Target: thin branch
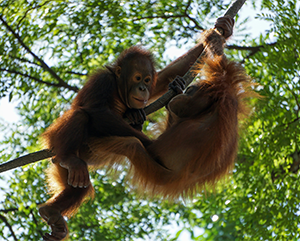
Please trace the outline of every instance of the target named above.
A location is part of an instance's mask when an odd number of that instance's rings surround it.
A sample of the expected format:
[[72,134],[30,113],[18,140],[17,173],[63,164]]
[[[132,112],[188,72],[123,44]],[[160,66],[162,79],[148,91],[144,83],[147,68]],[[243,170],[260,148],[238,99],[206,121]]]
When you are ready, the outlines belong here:
[[195,27],[199,29],[200,30],[204,30],[204,28],[200,26],[196,20],[191,17],[185,12],[184,14],[174,15],[164,15],[152,16],[148,16],[136,18],[133,19],[133,21],[137,21],[145,19],[156,19],[160,18],[164,19],[177,18],[187,18],[191,20],[195,25]]
[[14,70],[9,70],[0,68],[0,71],[6,72],[19,75],[32,79],[35,81],[40,83],[43,84],[50,86],[59,87],[66,87],[59,84],[47,82],[42,80],[38,78],[25,73],[22,73],[18,71]]
[[179,18],[186,17],[186,15],[184,14],[180,14],[182,15],[162,15],[152,16],[148,16],[140,17],[132,19],[133,21],[137,21],[145,19],[155,19],[160,18],[164,19],[175,18]]
[[192,0],[189,0],[186,7],[184,11],[184,14],[172,15],[165,15],[149,16],[142,17],[136,18],[133,19],[133,21],[141,20],[146,19],[155,19],[160,18],[164,19],[177,18],[187,18],[191,20],[195,25],[196,28],[200,30],[204,30],[204,28],[198,24],[198,22],[188,14],[188,10],[192,2]]
[[265,46],[261,45],[257,46],[246,46],[230,45],[226,45],[226,48],[232,50],[242,50],[240,51],[244,50],[253,52],[253,51],[257,52],[258,51]]
[[231,45],[227,45],[226,47],[227,49],[242,50],[247,50],[253,52],[255,51],[256,52],[260,50],[260,49],[265,47],[268,46],[274,46],[279,43],[277,42],[273,42],[273,43],[261,45],[255,46],[245,46]]
[[191,20],[199,30],[204,30],[204,28],[198,24],[198,22],[188,14],[188,10],[192,2],[192,0],[189,0],[189,1],[185,9],[185,16]]
[[7,220],[8,219],[4,216],[0,214],[0,218],[6,225],[9,229],[11,233],[11,234],[15,241],[19,241],[18,240],[12,228],[12,227]]
[[189,0],[185,9],[185,13],[187,13],[189,7],[191,6],[192,0]]
[[295,152],[289,155],[288,157],[292,157],[292,163],[291,163],[287,173],[286,171],[282,165],[278,167],[280,168],[272,171],[271,174],[272,181],[273,183],[280,178],[282,182],[286,177],[292,173],[297,173],[300,168],[300,152],[296,151]]
[[74,43],[76,46],[76,52],[80,53],[79,54],[80,59],[82,63],[84,62],[83,58],[82,54],[83,56],[82,51],[79,50],[79,46],[78,41],[79,41],[79,37],[75,34],[75,39]]
[[[299,115],[300,108],[299,95],[294,92],[293,89],[293,87],[296,91],[297,87],[296,85],[295,87],[295,84],[293,80],[291,82],[292,87],[291,88],[288,84],[287,87],[289,90],[291,94],[294,98],[296,103],[297,109],[296,111],[295,109],[296,115],[296,116],[300,116]],[[300,117],[297,118],[299,121]],[[288,129],[288,128],[289,127],[285,128]]]
[[[8,56],[12,59],[18,60],[22,62],[28,63],[34,65],[38,67],[43,67],[37,63],[36,63],[25,58],[14,56],[10,54]],[[87,76],[87,74],[80,73],[75,71],[66,71],[65,73],[76,75],[83,76]]]
[[[0,214],[0,219],[3,220],[3,221],[10,230],[12,234],[12,235],[15,239],[16,241],[17,239],[15,235],[11,225],[8,222],[5,216],[4,216]],[[24,207],[27,209],[30,209],[30,213],[32,216],[33,220],[36,225],[38,225],[38,223],[39,223],[34,214],[32,209],[28,206]],[[18,208],[12,208],[8,209],[0,210],[0,213],[5,213],[14,212],[18,211]],[[38,231],[40,234],[41,237],[42,235],[42,233],[39,229]]]
[[[0,209],[0,213],[5,213],[6,214],[10,212],[15,212],[19,211],[19,208],[17,207],[13,207],[15,208],[4,209]],[[28,209],[33,210],[29,208],[31,207],[30,206],[25,206],[25,209]],[[36,203],[37,206],[41,205],[43,202],[41,203]]]
[[21,23],[26,17],[28,13],[32,10],[36,9],[40,7],[42,7],[46,5],[50,2],[52,1],[50,0],[49,1],[45,1],[42,5],[38,5],[34,7],[27,9],[25,13],[22,18],[18,21],[17,28],[18,28]]
[[[31,208],[30,213],[32,216],[33,220],[37,227],[39,224],[39,223],[34,214]],[[38,232],[41,237],[43,236],[43,233],[39,228]]]
[[34,53],[31,51],[29,47],[25,44],[21,38],[8,24],[4,19],[2,15],[0,15],[0,19],[5,27],[9,30],[8,31],[12,33],[14,37],[18,40],[19,44],[29,53],[30,53],[35,60],[39,62],[44,69],[50,73],[52,77],[53,77],[59,82],[60,86],[61,86],[74,91],[77,92],[79,88],[72,86],[69,85],[61,79],[45,62]]
[[282,126],[286,126],[287,127],[283,130],[286,131],[291,127],[289,126],[296,122],[300,120],[300,117],[298,117],[293,120],[285,124],[280,125]]
[[186,13],[186,17],[190,19],[195,25],[196,28],[200,30],[204,30],[204,28],[198,24],[198,22],[187,14]]
[[16,60],[18,60],[22,62],[28,63],[39,67],[43,67],[37,63],[36,63],[25,58],[14,56],[10,54],[8,54],[9,58]]
[[263,45],[253,46],[243,46],[231,45],[227,45],[226,48],[228,49],[245,51],[250,51],[250,52],[241,62],[241,64],[245,63],[245,60],[250,58],[250,57],[254,55],[260,51],[267,46],[274,46],[279,43],[277,42],[272,43]]
[[18,211],[18,208],[10,208],[8,209],[2,209],[1,208],[0,213],[6,213]]
[[65,73],[76,75],[83,76],[87,76],[87,74],[85,74],[73,71],[66,71]]

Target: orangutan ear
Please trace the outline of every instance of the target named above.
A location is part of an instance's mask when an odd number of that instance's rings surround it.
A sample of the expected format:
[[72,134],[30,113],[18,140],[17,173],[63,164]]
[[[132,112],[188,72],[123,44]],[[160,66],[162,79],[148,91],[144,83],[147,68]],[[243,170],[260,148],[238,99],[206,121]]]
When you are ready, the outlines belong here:
[[117,76],[118,77],[120,77],[121,73],[121,68],[122,67],[118,66],[117,65],[115,73]]

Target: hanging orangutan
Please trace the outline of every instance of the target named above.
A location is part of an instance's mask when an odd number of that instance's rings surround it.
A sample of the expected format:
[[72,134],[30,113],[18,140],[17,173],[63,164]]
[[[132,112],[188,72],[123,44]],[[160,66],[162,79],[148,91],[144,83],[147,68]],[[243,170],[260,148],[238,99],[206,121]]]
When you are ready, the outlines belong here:
[[[43,136],[47,144],[47,148],[52,150],[56,155],[47,173],[49,186],[53,195],[39,210],[40,215],[51,227],[53,233],[44,235],[44,240],[62,240],[68,234],[67,225],[63,216],[69,216],[75,213],[77,209],[87,196],[92,196],[94,191],[89,178],[87,165],[96,166],[102,165],[106,160],[93,162],[91,158],[79,153],[85,153],[85,150],[91,147],[90,140],[94,138],[98,140],[105,138],[114,138],[118,142],[119,138],[125,138],[126,142],[132,138],[140,144],[142,148],[149,148],[149,153],[156,153],[152,150],[156,144],[140,131],[145,115],[142,109],[150,101],[154,100],[167,91],[170,81],[178,75],[184,75],[202,52],[204,48],[204,43],[200,42],[192,49],[159,72],[155,72],[153,56],[150,52],[135,46],[125,50],[115,62],[91,76],[86,84],[79,92],[73,102],[70,109],[63,114],[56,122],[47,129]],[[232,33],[234,21],[229,17],[223,17],[218,19],[215,26],[224,30],[224,36],[229,37]],[[106,143],[103,147],[113,150],[107,154],[117,154],[129,156],[130,151],[122,153],[126,150],[123,146],[120,150],[114,149],[116,143],[112,141],[110,148]],[[177,77],[170,86],[180,93],[184,87],[184,81]],[[160,168],[163,161],[151,159],[145,166],[145,171],[152,162]],[[131,126],[123,120],[125,116],[134,122]],[[137,160],[136,156],[132,161],[134,165]],[[152,179],[146,175],[144,180]],[[144,159],[139,162],[144,163]]]
[[218,180],[226,175],[233,167],[237,152],[238,140],[238,125],[239,115],[247,115],[246,98],[252,95],[249,79],[241,65],[229,60],[223,55],[222,56],[207,57],[201,71],[203,79],[186,89],[185,93],[176,96],[169,103],[167,107],[169,114],[166,129],[159,137],[146,147],[136,137],[109,137],[94,139],[90,142],[90,149],[88,153],[82,153],[82,157],[93,167],[109,163],[110,165],[124,162],[124,156],[128,158],[131,166],[132,182],[140,188],[144,194],[147,190],[152,195],[159,194],[166,198],[189,197],[205,187],[214,186]]

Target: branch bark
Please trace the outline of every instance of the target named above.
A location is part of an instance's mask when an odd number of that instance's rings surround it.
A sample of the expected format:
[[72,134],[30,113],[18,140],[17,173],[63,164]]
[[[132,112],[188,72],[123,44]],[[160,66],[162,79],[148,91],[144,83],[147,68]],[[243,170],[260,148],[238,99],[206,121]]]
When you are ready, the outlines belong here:
[[9,170],[13,169],[17,167],[23,166],[27,164],[33,163],[41,160],[49,158],[55,155],[54,153],[46,149],[43,150],[28,154],[7,162],[0,165],[0,173]]

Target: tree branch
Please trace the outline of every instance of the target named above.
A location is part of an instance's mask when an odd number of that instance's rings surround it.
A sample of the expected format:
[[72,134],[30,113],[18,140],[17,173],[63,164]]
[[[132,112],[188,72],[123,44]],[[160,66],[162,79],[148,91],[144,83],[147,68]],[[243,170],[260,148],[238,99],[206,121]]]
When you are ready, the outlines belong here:
[[22,18],[18,21],[17,28],[18,28],[21,23],[26,17],[28,13],[32,10],[42,7],[46,5],[50,2],[52,1],[50,0],[49,1],[45,1],[42,5],[38,5],[34,7],[27,9],[25,13]]
[[[37,227],[39,224],[39,223],[34,214],[31,208],[30,213],[32,216],[33,220]],[[43,236],[43,233],[39,228],[38,232],[41,237]]]
[[50,86],[59,87],[66,87],[59,84],[46,82],[38,78],[25,73],[22,73],[18,71],[14,70],[9,70],[0,68],[0,71],[6,72],[19,75],[32,79],[35,81],[40,83],[43,84]]
[[286,131],[290,128],[290,124],[291,125],[294,123],[299,121],[300,119],[300,117],[298,117],[293,120],[287,123],[283,124],[280,125],[282,126],[286,126],[286,128],[284,128],[284,131]]
[[172,15],[164,15],[150,16],[135,18],[134,17],[133,21],[136,21],[144,19],[153,19],[160,18],[164,19],[177,18],[187,18],[191,20],[195,25],[196,28],[200,30],[204,30],[204,28],[198,24],[198,22],[188,14],[188,9],[190,6],[192,2],[192,0],[189,0],[186,7],[184,11],[184,14]]
[[19,43],[27,52],[31,54],[34,59],[39,62],[44,69],[49,72],[52,77],[53,77],[59,82],[60,86],[61,86],[74,91],[77,92],[79,88],[72,86],[69,85],[61,79],[45,62],[34,53],[31,51],[29,47],[25,44],[21,38],[8,24],[4,19],[2,14],[1,16],[0,14],[0,19],[5,27],[7,28],[9,32],[11,32],[13,36],[17,39]]
[[18,240],[12,228],[12,227],[7,220],[6,217],[0,214],[0,218],[6,225],[9,229],[11,233],[11,234],[15,241],[19,241]]
[[238,50],[245,51],[243,50],[250,51],[250,53],[241,61],[242,65],[244,63],[246,59],[248,59],[252,56],[256,54],[256,53],[260,51],[267,46],[274,46],[278,43],[276,42],[272,43],[263,45],[253,46],[243,46],[231,45],[227,45],[226,47],[227,49]]
[[[1,209],[0,208],[0,213],[5,213],[6,214],[10,212],[14,212],[19,211],[19,208],[17,207],[13,207],[15,208]],[[25,206],[26,210],[27,209],[33,210],[29,208],[31,207],[30,206]],[[42,204],[44,203],[36,203],[37,207],[38,206]]]
[[2,209],[1,208],[0,213],[7,213],[11,212],[18,211],[18,208],[11,208],[7,209]]
[[[17,240],[16,236],[15,235],[11,225],[8,222],[5,216],[4,216],[0,214],[0,219],[7,225],[10,230],[15,240]],[[14,212],[18,211],[18,208],[12,208],[8,209],[0,210],[0,213],[5,213]],[[30,213],[32,216],[33,220],[36,225],[38,225],[38,221],[34,215],[33,211],[32,210],[29,206],[24,207],[27,209],[30,209]],[[42,236],[42,233],[39,229],[40,236]]]
[[14,60],[17,60],[22,62],[27,63],[40,67],[43,67],[37,63],[36,63],[25,58],[14,56],[10,54],[8,54],[8,57]]
[[140,17],[132,19],[133,21],[137,21],[145,19],[155,19],[160,18],[164,19],[175,18],[181,18],[186,16],[184,15],[159,15],[155,16],[148,16]]
[[45,159],[49,158],[55,155],[54,153],[49,150],[45,149],[43,150],[28,154],[7,162],[0,165],[0,173],[5,171],[13,169],[17,167],[32,163]]
[[[42,66],[39,64],[35,62],[29,60],[25,58],[14,56],[10,54],[8,56],[12,59],[13,59],[23,62],[31,64],[41,68]],[[66,71],[65,73],[76,75],[83,76],[87,76],[87,74],[80,73],[75,71]]]
[[66,71],[65,73],[76,75],[83,76],[87,76],[87,74],[85,74],[73,71]]
[[190,15],[188,13],[188,8],[190,7],[192,0],[189,0],[189,1],[186,7],[185,12],[185,16],[191,20],[199,30],[204,30],[204,28],[198,24],[198,23],[194,18],[190,17]]
[[185,13],[187,13],[189,7],[191,6],[192,0],[189,0],[185,9]]
[[195,24],[196,28],[200,30],[204,30],[204,28],[200,26],[196,20],[191,17],[186,13],[182,14],[176,15],[165,15],[151,16],[147,16],[138,18],[134,18],[133,21],[137,21],[145,19],[155,19],[160,18],[164,19],[177,18],[188,18]]
[[277,179],[281,178],[282,181],[289,175],[292,173],[296,174],[300,168],[300,152],[298,151],[296,151],[288,156],[292,158],[292,163],[291,163],[287,173],[283,165],[280,165],[278,169],[277,170],[273,170],[271,173],[272,182],[274,183]]

